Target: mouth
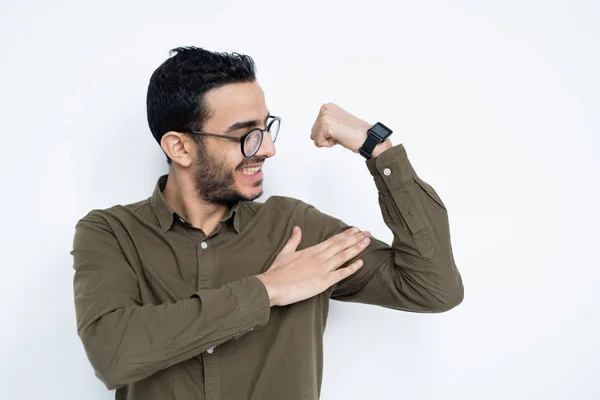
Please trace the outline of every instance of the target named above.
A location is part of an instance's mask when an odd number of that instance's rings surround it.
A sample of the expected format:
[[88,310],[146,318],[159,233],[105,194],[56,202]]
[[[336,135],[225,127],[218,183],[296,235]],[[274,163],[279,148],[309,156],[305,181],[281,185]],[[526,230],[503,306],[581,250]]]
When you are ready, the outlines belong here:
[[248,166],[241,168],[241,172],[245,175],[253,175],[261,171],[262,169],[262,164],[258,165],[252,166]]

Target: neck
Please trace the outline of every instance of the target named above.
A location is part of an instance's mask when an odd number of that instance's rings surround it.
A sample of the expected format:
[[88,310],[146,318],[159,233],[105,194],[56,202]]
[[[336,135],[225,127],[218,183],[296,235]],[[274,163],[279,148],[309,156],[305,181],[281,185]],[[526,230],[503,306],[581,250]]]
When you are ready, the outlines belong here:
[[187,174],[177,173],[172,167],[169,172],[167,183],[163,192],[164,198],[177,214],[183,217],[194,227],[200,229],[208,236],[216,227],[229,210],[228,206],[216,204],[208,203],[199,198],[192,177]]

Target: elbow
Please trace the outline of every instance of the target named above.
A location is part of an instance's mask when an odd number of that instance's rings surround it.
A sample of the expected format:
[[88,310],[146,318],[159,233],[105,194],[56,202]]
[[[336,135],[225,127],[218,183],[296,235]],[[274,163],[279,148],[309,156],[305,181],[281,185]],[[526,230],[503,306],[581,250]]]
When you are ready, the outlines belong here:
[[118,365],[98,362],[92,362],[96,377],[105,385],[108,390],[115,390],[133,383],[138,379],[124,368]]
[[102,346],[99,346],[96,341],[84,334],[80,333],[80,336],[82,340],[87,357],[94,370],[95,376],[105,385],[108,390],[112,390],[120,388],[127,385],[133,381],[123,368],[114,363],[114,357],[107,356],[112,353]]
[[464,287],[460,278],[456,282],[447,286],[442,294],[435,297],[435,301],[432,301],[429,308],[429,312],[436,313],[440,313],[445,312],[451,310],[461,304],[464,298]]
[[95,375],[105,386],[109,390],[113,390],[118,389],[132,383],[132,380],[127,378],[126,374],[119,373],[120,368],[116,366],[105,366],[94,362],[90,359],[92,365],[94,369]]
[[128,384],[124,376],[120,376],[115,374],[108,370],[103,370],[95,369],[95,374],[98,379],[103,383],[108,390],[113,390],[118,389],[127,385]]

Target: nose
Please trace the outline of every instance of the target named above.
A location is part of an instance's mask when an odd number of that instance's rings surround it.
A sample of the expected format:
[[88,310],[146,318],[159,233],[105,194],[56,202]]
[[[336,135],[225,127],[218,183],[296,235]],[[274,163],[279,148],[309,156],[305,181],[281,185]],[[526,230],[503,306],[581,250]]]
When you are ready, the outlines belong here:
[[268,132],[265,132],[261,145],[258,151],[255,156],[268,158],[273,157],[276,153],[276,149],[271,136]]

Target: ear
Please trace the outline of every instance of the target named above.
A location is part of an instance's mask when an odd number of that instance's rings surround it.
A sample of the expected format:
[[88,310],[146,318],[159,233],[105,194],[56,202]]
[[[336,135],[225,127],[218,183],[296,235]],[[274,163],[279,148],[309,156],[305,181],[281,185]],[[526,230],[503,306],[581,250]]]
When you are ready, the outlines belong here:
[[165,133],[161,139],[160,145],[162,149],[173,162],[175,162],[183,167],[187,167],[191,165],[193,161],[193,154],[195,154],[195,143],[188,137],[180,132],[170,131]]

